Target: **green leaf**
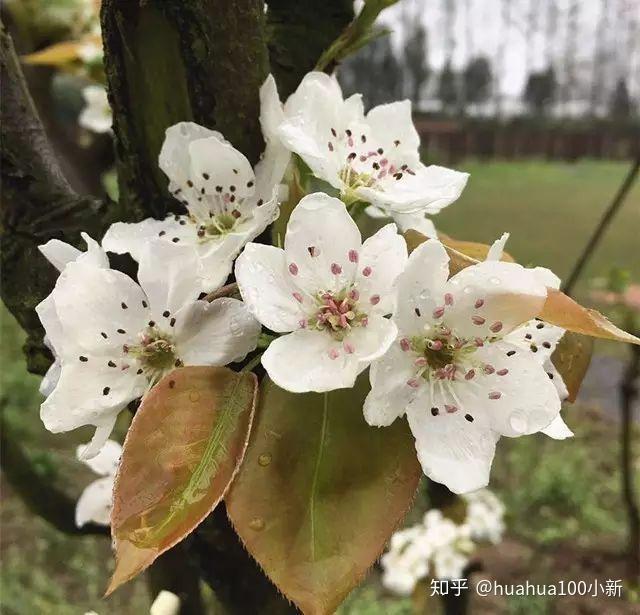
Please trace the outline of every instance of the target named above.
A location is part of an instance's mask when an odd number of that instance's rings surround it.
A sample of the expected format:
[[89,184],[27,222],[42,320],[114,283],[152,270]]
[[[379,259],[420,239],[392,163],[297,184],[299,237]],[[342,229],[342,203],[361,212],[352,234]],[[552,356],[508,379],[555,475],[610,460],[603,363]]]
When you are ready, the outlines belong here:
[[115,483],[112,528],[116,554],[116,567],[107,594],[135,576],[154,561],[159,555],[177,543],[197,527],[222,499],[244,456],[253,418],[257,392],[257,379],[252,373],[237,373],[222,367],[186,367],[170,373],[148,393],[136,414],[126,437],[122,458]]
[[316,64],[316,70],[327,70],[368,43],[375,39],[388,34],[388,29],[373,30],[374,22],[383,10],[395,4],[399,0],[366,0],[360,12],[341,34],[322,55]]
[[362,375],[353,389],[342,389],[323,394],[296,395],[280,389],[267,378],[264,383],[259,410],[245,460],[226,499],[229,516],[246,547],[277,587],[307,615],[332,613],[374,563],[411,504],[421,475],[412,437],[405,420],[385,428],[370,427],[364,421],[362,407],[369,388],[367,375]]

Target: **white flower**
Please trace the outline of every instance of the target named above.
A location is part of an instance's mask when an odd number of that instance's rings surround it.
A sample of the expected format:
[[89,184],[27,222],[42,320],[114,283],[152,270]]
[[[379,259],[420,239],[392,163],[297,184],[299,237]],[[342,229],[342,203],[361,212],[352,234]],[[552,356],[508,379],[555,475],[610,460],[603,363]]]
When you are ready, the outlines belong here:
[[431,554],[430,548],[426,540],[426,533],[424,528],[420,525],[397,531],[391,537],[389,551],[382,556],[380,562],[383,568],[382,583],[389,590],[397,594],[406,596],[411,594],[419,580],[426,577],[429,571],[429,565],[428,561]]
[[77,53],[80,60],[86,64],[93,64],[103,59],[103,49],[100,40],[95,38],[94,36],[89,36],[77,47]]
[[466,183],[469,175],[434,165],[426,166],[420,162],[419,137],[412,123],[411,104],[408,100],[377,106],[365,115],[361,95],[356,94],[345,100],[337,80],[323,73],[311,72],[305,76],[297,90],[287,101],[285,108],[286,119],[279,128],[282,140],[293,152],[300,155],[316,176],[340,190],[342,199],[348,204],[361,200],[393,213],[436,213],[458,198]]
[[88,523],[92,523],[109,526],[112,506],[112,495],[115,477],[122,451],[120,444],[112,440],[107,440],[98,454],[91,459],[85,460],[84,452],[87,446],[77,446],[76,457],[84,462],[93,472],[102,477],[88,485],[82,493],[76,505],[75,518],[76,526],[81,527]]
[[91,264],[81,257],[65,266],[51,294],[36,309],[48,337],[61,363],[60,377],[55,388],[41,406],[41,416],[46,428],[53,432],[64,432],[86,425],[96,425],[96,434],[84,454],[89,457],[96,454],[111,432],[118,413],[130,402],[140,397],[165,374],[180,365],[224,365],[241,359],[256,346],[260,327],[240,301],[224,297],[211,302],[193,300],[199,263],[193,248],[171,246],[163,241],[152,241],[141,255],[138,275],[139,285],[123,273]]
[[278,333],[290,333],[272,341],[262,358],[262,362],[271,379],[279,386],[292,392],[325,391],[353,386],[356,378],[373,360],[382,356],[396,336],[396,326],[384,316],[392,312],[394,301],[392,284],[406,262],[407,252],[405,241],[396,231],[395,225],[388,225],[362,244],[360,232],[341,201],[321,193],[305,196],[293,211],[287,227],[284,249],[252,243],[248,244],[236,263],[235,273],[242,296],[248,308],[263,325]]
[[456,493],[474,490],[487,485],[496,443],[501,435],[513,437],[536,432],[548,426],[559,413],[560,403],[558,392],[531,348],[525,349],[507,340],[507,335],[540,312],[548,293],[537,272],[513,263],[488,261],[466,268],[449,279],[449,256],[438,240],[429,240],[415,249],[396,284],[399,298],[398,308],[393,317],[399,329],[398,337],[384,357],[372,365],[370,376],[372,389],[365,403],[365,419],[371,425],[386,426],[406,412],[424,472],[435,481],[443,483]]
[[469,526],[472,539],[479,541],[488,541],[494,544],[499,543],[505,530],[504,519],[505,507],[493,492],[487,489],[482,489],[469,493],[463,496],[467,504],[467,511],[465,523]]
[[84,88],[82,92],[86,104],[78,119],[79,125],[88,130],[97,133],[106,133],[110,131],[112,126],[112,112],[108,100],[107,93],[104,87],[97,85],[92,85]]
[[161,590],[151,606],[149,611],[150,615],[178,615],[180,608],[180,598],[175,594],[166,590]]
[[[109,264],[107,256],[98,243],[84,232],[81,235],[87,245],[87,252],[82,252],[69,244],[56,239],[53,239],[38,247],[41,252],[58,271],[63,271],[68,263],[76,261],[82,262],[88,265],[103,268],[108,268]],[[44,337],[45,344],[50,348],[54,356],[54,362],[42,379],[39,390],[42,395],[47,396],[53,391],[59,379],[61,366],[58,354],[50,336],[58,340],[62,339],[57,330]],[[53,296],[49,295],[36,310],[46,312],[53,309]]]
[[266,144],[265,153],[254,171],[245,156],[237,150],[219,133],[190,122],[183,122],[168,128],[158,163],[170,180],[169,190],[187,209],[186,215],[171,215],[163,220],[148,219],[136,224],[116,223],[107,231],[102,243],[106,250],[118,253],[130,252],[134,259],[139,260],[141,251],[150,238],[159,238],[173,244],[194,246],[202,264],[203,275],[198,289],[206,293],[222,285],[231,272],[233,262],[245,244],[258,236],[278,215],[278,188],[291,156],[275,136],[275,129],[284,117],[273,77],[269,76],[261,90],[261,122]]

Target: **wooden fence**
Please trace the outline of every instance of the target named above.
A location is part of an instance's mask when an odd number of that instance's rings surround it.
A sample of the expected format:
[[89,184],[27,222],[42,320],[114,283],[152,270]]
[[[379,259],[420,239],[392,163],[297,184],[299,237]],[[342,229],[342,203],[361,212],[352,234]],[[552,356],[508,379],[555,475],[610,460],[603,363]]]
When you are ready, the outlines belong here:
[[453,120],[435,120],[416,117],[415,123],[428,158],[450,162],[454,162],[466,157],[475,157],[485,159],[504,159],[541,158],[555,160],[575,161],[582,158],[622,160],[631,159],[640,152],[640,130],[639,126],[576,127],[557,125],[547,127],[511,124],[501,125],[495,122],[480,122],[466,123]]

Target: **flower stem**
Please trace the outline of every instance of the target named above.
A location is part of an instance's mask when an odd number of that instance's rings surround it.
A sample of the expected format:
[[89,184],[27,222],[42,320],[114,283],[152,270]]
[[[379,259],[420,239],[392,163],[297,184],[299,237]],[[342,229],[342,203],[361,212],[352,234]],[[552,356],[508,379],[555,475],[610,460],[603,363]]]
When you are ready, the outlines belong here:
[[212,302],[216,299],[223,297],[228,297],[239,293],[238,285],[234,282],[226,285],[206,295],[203,299],[208,302]]
[[256,356],[251,359],[247,364],[242,367],[241,372],[249,372],[251,371],[260,364],[263,352],[259,352]]
[[620,188],[599,222],[563,287],[563,292],[570,296],[574,288],[588,261],[597,247],[617,212],[621,209],[626,197],[637,177],[640,167],[640,152],[636,157],[627,175]]

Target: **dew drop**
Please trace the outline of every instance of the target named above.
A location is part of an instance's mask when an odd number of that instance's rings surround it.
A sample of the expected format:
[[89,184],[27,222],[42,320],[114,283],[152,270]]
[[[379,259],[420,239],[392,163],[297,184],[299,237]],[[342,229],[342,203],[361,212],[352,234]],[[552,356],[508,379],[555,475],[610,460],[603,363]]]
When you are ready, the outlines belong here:
[[265,523],[263,519],[259,517],[255,517],[249,521],[249,527],[253,530],[257,531],[261,531],[265,527]]
[[191,391],[190,393],[189,391],[189,397],[190,401],[195,403],[196,402],[200,399],[200,395],[199,392],[195,391]]
[[489,279],[489,282],[494,285],[498,285],[501,283],[500,279],[496,277],[493,277]]
[[263,467],[267,466],[271,463],[272,457],[273,456],[269,453],[264,453],[260,455],[259,454],[258,461],[259,465]]
[[526,432],[527,427],[527,422],[526,418],[522,413],[514,412],[509,418],[509,423],[514,431],[521,434]]

